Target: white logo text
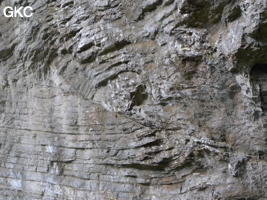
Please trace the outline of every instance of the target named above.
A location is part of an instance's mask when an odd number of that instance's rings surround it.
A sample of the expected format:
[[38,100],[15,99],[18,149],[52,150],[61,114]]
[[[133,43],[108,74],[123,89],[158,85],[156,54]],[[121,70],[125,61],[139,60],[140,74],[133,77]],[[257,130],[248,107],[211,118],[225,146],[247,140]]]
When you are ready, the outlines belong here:
[[20,8],[14,7],[15,8],[8,6],[4,8],[3,12],[4,16],[8,18],[19,17],[23,18],[25,17],[27,18],[32,17],[33,13],[33,8],[29,6],[23,7],[18,7]]

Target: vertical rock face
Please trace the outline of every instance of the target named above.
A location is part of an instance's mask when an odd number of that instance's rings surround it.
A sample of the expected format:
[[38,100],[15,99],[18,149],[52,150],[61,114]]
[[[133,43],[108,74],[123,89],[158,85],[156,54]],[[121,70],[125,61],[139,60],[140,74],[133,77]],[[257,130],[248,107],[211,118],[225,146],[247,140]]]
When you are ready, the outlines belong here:
[[267,200],[266,114],[267,68],[267,22],[267,2],[263,0],[219,0],[215,1],[207,0],[62,0],[58,1],[48,0],[0,1],[0,11],[6,6],[32,6],[35,14],[30,18],[7,18],[0,15],[0,199],[34,199],[50,200],[55,199],[126,200],[244,200]]

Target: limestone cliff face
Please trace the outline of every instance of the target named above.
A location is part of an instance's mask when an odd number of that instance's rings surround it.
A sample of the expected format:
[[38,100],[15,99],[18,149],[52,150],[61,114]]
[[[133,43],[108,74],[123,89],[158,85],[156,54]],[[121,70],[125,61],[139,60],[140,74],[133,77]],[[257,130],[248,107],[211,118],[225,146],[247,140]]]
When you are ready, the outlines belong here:
[[30,18],[7,18],[0,15],[0,199],[9,200],[160,200],[267,200],[267,64],[267,0],[78,0],[5,0],[0,2],[0,11],[6,6],[32,6],[35,14]]

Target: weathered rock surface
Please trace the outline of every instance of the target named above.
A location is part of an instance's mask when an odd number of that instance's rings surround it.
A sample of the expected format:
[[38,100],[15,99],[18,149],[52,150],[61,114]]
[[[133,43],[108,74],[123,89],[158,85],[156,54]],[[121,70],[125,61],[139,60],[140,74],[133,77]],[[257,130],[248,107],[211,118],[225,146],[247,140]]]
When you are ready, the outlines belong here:
[[0,15],[0,199],[85,200],[251,200],[267,200],[267,82],[267,0],[261,0],[110,0],[6,0],[0,2],[1,11],[5,6],[22,6],[31,5],[34,9],[34,16],[30,18],[6,18]]

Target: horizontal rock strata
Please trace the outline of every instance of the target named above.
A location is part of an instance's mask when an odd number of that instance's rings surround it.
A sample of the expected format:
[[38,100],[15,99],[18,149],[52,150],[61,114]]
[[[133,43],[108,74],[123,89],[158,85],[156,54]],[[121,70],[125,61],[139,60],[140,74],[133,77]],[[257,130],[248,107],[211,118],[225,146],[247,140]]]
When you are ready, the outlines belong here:
[[267,53],[267,0],[145,0],[34,0],[6,0],[0,2],[1,11],[7,6],[32,6],[34,13],[32,18],[7,18],[0,15],[0,199],[7,200],[23,199],[28,200],[210,200],[267,200],[267,136],[266,131]]

